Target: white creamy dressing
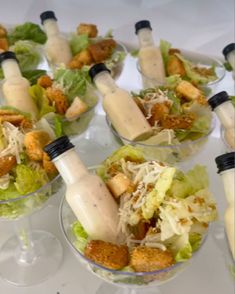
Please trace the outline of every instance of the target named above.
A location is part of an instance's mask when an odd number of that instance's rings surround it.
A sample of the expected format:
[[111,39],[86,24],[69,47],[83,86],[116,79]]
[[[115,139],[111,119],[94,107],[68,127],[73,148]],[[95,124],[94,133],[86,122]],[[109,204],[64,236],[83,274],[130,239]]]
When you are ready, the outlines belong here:
[[84,228],[85,230],[92,239],[97,239],[110,242],[117,242],[118,229],[117,228],[119,220],[118,213],[118,207],[115,201],[105,185],[98,176],[90,174],[79,158],[74,150],[70,149],[53,160],[56,166],[64,180],[67,186],[66,195],[66,199],[77,218]]
[[108,72],[101,72],[96,76],[94,80],[97,87],[103,96],[103,107],[116,131],[123,137],[129,140],[139,140],[144,139],[150,136],[152,132],[151,126],[149,124],[141,111],[132,98],[128,92],[122,89],[118,88],[112,78]]
[[228,205],[227,209],[226,210],[224,218],[225,222],[225,226],[229,243],[231,251],[233,255],[234,261],[235,259],[235,208],[235,204],[234,206],[235,200],[235,170],[234,168],[221,172],[220,174],[222,177],[225,193]]
[[142,75],[143,81],[146,87],[149,87],[163,85],[165,82],[165,72],[164,65],[160,49],[158,47],[154,46],[154,42],[152,37],[152,33],[150,29],[145,28],[138,31],[138,35],[140,48],[138,56],[139,60],[139,64]]
[[9,59],[2,62],[2,68],[4,73],[5,79],[3,83],[2,89],[4,98],[6,101],[7,105],[14,107],[24,112],[30,113],[33,119],[37,119],[38,112],[37,108],[32,98],[29,94],[29,89],[30,85],[29,81],[22,76],[18,65],[16,60]]
[[225,129],[230,128],[235,128],[235,109],[231,102],[232,101],[226,101],[215,108],[214,110],[219,119],[221,123]]
[[43,25],[48,38],[46,43],[45,46],[46,53],[49,60],[51,62],[56,65],[64,64],[67,65],[72,58],[72,54],[68,41],[60,34],[58,26],[56,20],[52,19],[48,19],[44,21]]

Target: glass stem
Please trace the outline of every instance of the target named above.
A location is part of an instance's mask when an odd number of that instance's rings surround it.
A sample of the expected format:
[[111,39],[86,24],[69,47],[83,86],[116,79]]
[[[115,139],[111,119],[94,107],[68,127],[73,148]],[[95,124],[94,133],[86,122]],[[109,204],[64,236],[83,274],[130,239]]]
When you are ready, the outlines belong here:
[[23,218],[15,221],[14,224],[15,232],[19,242],[19,246],[16,252],[16,256],[17,263],[21,264],[22,265],[29,265],[33,263],[36,258],[35,250],[34,245],[32,238],[31,226],[30,219],[29,217],[25,217]]

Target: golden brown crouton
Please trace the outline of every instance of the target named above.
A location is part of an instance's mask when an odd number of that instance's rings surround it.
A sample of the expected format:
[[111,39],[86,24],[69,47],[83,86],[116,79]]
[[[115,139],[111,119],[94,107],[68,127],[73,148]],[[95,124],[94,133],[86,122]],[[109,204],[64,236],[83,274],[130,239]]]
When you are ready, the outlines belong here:
[[186,75],[186,72],[182,61],[175,55],[169,55],[168,61],[167,63],[166,70],[168,75],[175,75],[177,74],[183,77],[184,76]]
[[162,103],[157,103],[152,107],[151,112],[152,115],[148,120],[151,126],[154,126],[155,122],[158,121],[159,121],[168,114],[169,114],[170,110],[170,104],[166,101]]
[[56,111],[58,113],[62,115],[65,114],[65,113],[69,106],[67,97],[66,96],[63,92],[63,91],[58,88],[47,87],[49,88],[46,89],[46,95],[49,100],[51,103],[51,104],[55,105]]
[[181,52],[179,49],[175,48],[170,48],[168,53],[170,54],[168,55],[174,55],[176,53],[180,54]]
[[137,272],[146,272],[158,270],[166,268],[172,266],[174,263],[174,259],[172,254],[168,251],[164,251],[160,249],[156,248],[152,248],[143,246],[139,246],[135,248],[134,248],[132,252],[131,253],[130,260],[130,264],[133,269]]
[[179,115],[175,115],[171,114],[173,115],[168,115],[163,118],[160,123],[163,128],[166,129],[190,129],[192,126],[195,119],[195,116],[192,114]]
[[5,27],[0,24],[0,38],[6,38],[7,35],[7,31]]
[[41,161],[43,160],[43,156],[44,150],[43,152],[43,147],[49,143],[51,139],[50,138],[49,134],[47,132],[39,130],[34,130],[36,131],[33,131],[26,133],[24,140],[24,144],[26,148],[26,152],[28,156],[31,160],[37,161]]
[[90,24],[80,23],[78,27],[77,28],[77,34],[79,35],[83,34],[87,34],[89,36],[87,37],[93,38],[97,37],[98,33],[97,26],[93,24]]
[[85,65],[91,65],[93,63],[93,59],[88,49],[84,49],[73,57],[71,61],[69,62],[68,67],[72,69],[80,69]]
[[190,100],[195,100],[202,96],[202,95],[201,91],[190,83],[191,82],[185,81],[181,81],[177,86],[176,88],[176,92],[184,97],[185,99]]
[[16,161],[16,157],[12,155],[5,155],[7,156],[0,157],[0,177],[4,176],[6,174],[12,170],[12,168],[16,166],[17,162]]
[[58,173],[58,172],[54,164],[50,159],[50,158],[47,153],[43,152],[43,156],[42,163],[43,167],[45,170],[47,174],[52,176]]
[[93,59],[96,63],[103,61],[111,56],[112,53],[114,48],[116,47],[116,42],[112,39],[106,39],[94,44],[90,44],[88,47],[88,49]]
[[8,122],[18,127],[20,127],[24,129],[32,128],[32,121],[24,116],[25,115],[20,114],[17,112],[13,110],[9,109],[0,109],[0,123],[4,122]]
[[42,75],[42,76],[38,78],[37,83],[39,85],[44,88],[47,88],[52,86],[53,80],[49,77],[51,76],[46,75]]
[[126,175],[122,173],[119,173],[107,181],[107,183],[106,183],[111,192],[116,198],[120,196],[125,192],[127,191],[129,186],[131,185],[131,181],[129,179]]
[[72,103],[68,109],[67,110],[65,114],[65,116],[69,121],[76,120],[80,115],[88,110],[88,105],[84,102],[78,97],[75,97]]
[[4,38],[0,38],[0,49],[4,50],[2,51],[7,51],[9,47],[9,44],[7,39],[3,37]]
[[107,268],[117,270],[122,268],[126,266],[128,263],[129,258],[128,247],[124,245],[118,245],[107,242],[106,242],[99,240],[91,240],[87,245],[85,249],[84,253],[86,257],[103,266]]

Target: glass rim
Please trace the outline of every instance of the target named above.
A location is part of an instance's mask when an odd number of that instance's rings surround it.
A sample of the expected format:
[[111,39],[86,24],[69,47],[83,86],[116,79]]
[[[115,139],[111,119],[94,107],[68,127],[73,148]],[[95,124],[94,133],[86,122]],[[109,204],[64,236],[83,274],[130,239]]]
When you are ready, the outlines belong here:
[[[187,263],[195,257],[204,245],[206,242],[207,238],[209,234],[210,226],[208,223],[208,227],[206,232],[202,237],[202,241],[197,251],[193,252],[192,257],[187,260],[183,262],[177,262],[171,266],[163,269],[146,272],[131,272],[119,270],[115,270],[107,268],[104,266],[100,265],[88,258],[76,248],[76,247],[70,240],[68,236],[64,225],[63,218],[63,211],[64,203],[66,202],[66,198],[64,194],[63,196],[60,205],[59,210],[59,214],[60,226],[66,240],[70,247],[74,252],[77,256],[77,254],[90,265],[92,265],[99,269],[106,271],[106,272],[118,275],[130,276],[134,277],[139,276],[145,276],[154,275],[162,273],[166,273],[183,265]],[[87,169],[91,170],[95,170],[101,165],[95,165],[97,166],[92,166]],[[71,211],[73,214],[72,210]]]
[[167,145],[151,144],[141,143],[141,141],[132,141],[122,136],[116,131],[108,117],[108,115],[105,115],[107,126],[108,124],[109,128],[114,135],[118,138],[124,141],[126,141],[131,145],[135,144],[137,146],[151,148],[149,147],[157,148],[172,149],[176,149],[187,146],[192,145],[194,145],[194,143],[197,143],[206,139],[207,138],[208,138],[215,128],[216,124],[216,121],[213,113],[212,112],[212,116],[210,128],[207,134],[205,134],[199,138],[198,139],[189,141],[181,142],[179,144]]
[[[217,78],[217,79],[208,83],[202,84],[200,84],[198,85],[202,87],[209,86],[216,84],[222,80],[225,76],[226,75],[226,71],[224,67],[222,62],[217,58],[212,57],[208,56],[208,59],[210,59],[213,66],[213,62],[216,63],[216,67],[220,68],[222,71],[222,72],[221,76]],[[149,77],[142,72],[140,67],[139,60],[137,60],[136,65],[138,71],[144,78],[150,80],[150,81],[154,81],[157,79],[151,78]],[[169,77],[172,76],[171,74]],[[181,50],[183,50],[182,48]],[[183,53],[182,55],[184,55]]]
[[3,204],[5,204],[14,202],[31,197],[31,196],[35,196],[36,194],[37,193],[38,193],[49,187],[50,185],[57,181],[57,180],[61,178],[60,174],[57,175],[51,180],[42,186],[38,189],[33,192],[28,193],[24,195],[22,195],[16,198],[12,198],[7,200],[0,200],[0,205]]

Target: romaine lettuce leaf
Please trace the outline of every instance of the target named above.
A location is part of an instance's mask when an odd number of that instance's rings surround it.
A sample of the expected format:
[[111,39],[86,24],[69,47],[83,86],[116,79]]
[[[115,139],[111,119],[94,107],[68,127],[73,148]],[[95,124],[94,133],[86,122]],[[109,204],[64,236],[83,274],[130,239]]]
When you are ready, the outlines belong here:
[[40,118],[46,114],[52,112],[54,113],[55,111],[55,107],[49,104],[49,101],[45,94],[45,92],[44,88],[37,84],[35,84],[29,88],[29,93],[31,97],[32,97],[38,108],[39,112],[39,116]]
[[198,250],[200,248],[202,239],[202,235],[198,233],[189,233],[189,242],[192,248],[192,252],[194,252]]
[[168,41],[164,40],[160,40],[160,48],[161,52],[165,67],[166,68],[169,56],[169,49],[171,48],[171,44]]
[[74,244],[79,251],[84,252],[86,246],[88,241],[88,235],[82,226],[79,221],[77,221],[72,224],[72,232],[74,235],[76,239],[76,242],[75,240]]
[[36,84],[39,77],[43,75],[46,75],[46,70],[38,69],[34,69],[36,70],[32,70],[22,71],[22,74],[30,83],[32,85]]
[[63,126],[61,117],[58,115],[57,114],[54,118],[54,128],[55,134],[57,138],[63,135]]
[[10,50],[14,51],[19,62],[19,64],[21,71],[25,71],[35,69],[38,65],[40,61],[41,58],[37,47],[37,44],[31,41],[25,40],[19,40],[21,41],[17,41],[14,45],[10,47]]
[[46,42],[47,38],[45,32],[43,32],[39,25],[29,22],[27,22],[22,25],[19,25],[14,28],[8,35],[8,37],[10,44],[11,45],[18,41],[19,40],[29,40],[33,41],[37,43],[43,44]]
[[168,192],[169,195],[176,198],[184,198],[191,195],[196,192],[200,190],[208,188],[209,184],[209,181],[207,172],[205,167],[200,165],[196,165],[193,169],[184,174],[183,172],[179,171],[177,171],[174,178],[172,182],[172,184]]
[[73,55],[75,55],[82,51],[83,49],[87,48],[90,42],[88,36],[85,34],[79,35],[73,34],[71,37],[70,42],[69,40],[71,50]]

